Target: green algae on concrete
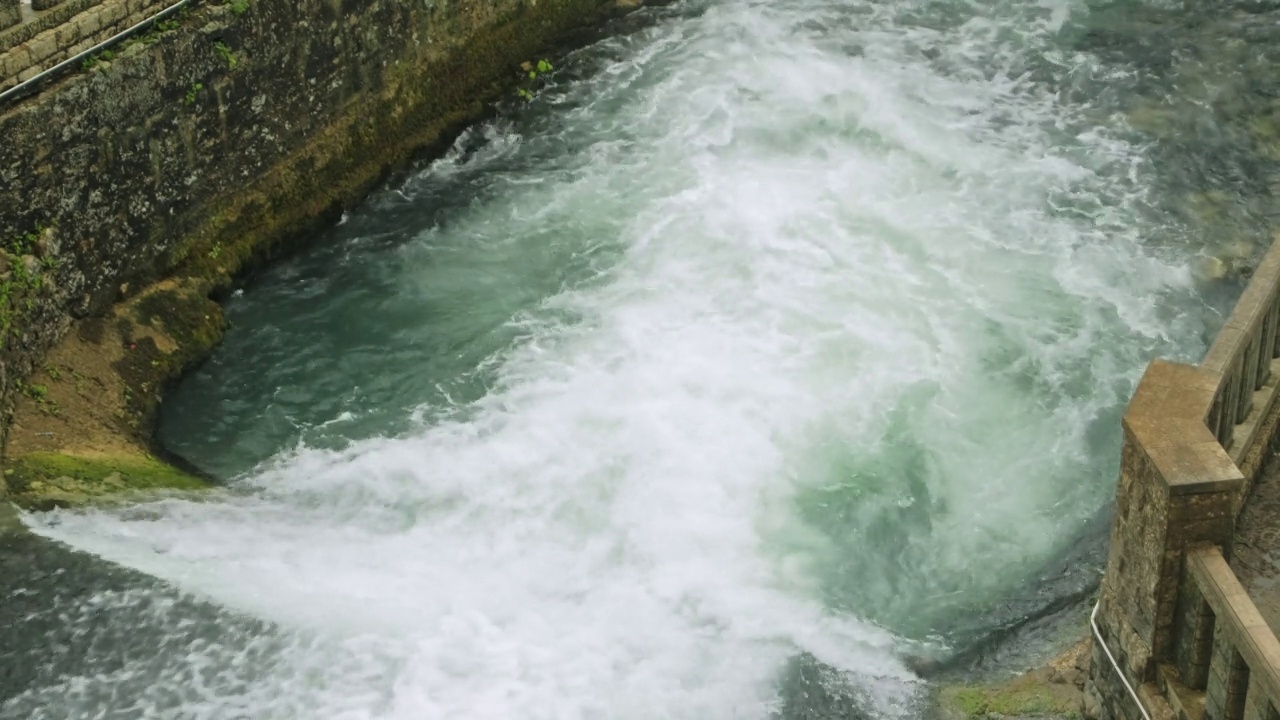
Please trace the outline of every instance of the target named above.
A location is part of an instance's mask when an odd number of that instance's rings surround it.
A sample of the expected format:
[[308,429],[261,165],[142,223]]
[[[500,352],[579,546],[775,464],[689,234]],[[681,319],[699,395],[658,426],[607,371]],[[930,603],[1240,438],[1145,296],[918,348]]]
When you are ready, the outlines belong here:
[[1056,685],[1020,678],[1010,683],[1000,686],[954,686],[942,688],[937,698],[943,720],[976,720],[987,718],[1081,718],[1078,693],[1063,685]]
[[4,474],[15,503],[26,508],[44,510],[56,507],[70,507],[132,491],[183,490],[199,490],[209,488],[208,483],[148,455],[126,452],[88,456],[63,453],[33,452],[10,460]]
[[1014,720],[1034,718],[1068,720],[1082,717],[1085,703],[1082,688],[1089,663],[1091,644],[1087,636],[1041,666],[1002,683],[941,686],[934,695],[937,720],[972,720],[991,719]]

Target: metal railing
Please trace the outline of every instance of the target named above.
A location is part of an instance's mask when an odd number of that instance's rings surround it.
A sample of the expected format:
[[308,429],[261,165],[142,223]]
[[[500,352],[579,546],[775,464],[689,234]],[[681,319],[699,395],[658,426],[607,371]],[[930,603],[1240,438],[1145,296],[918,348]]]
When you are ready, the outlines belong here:
[[150,16],[146,19],[110,37],[75,55],[64,60],[28,79],[0,93],[0,103],[16,99],[36,90],[41,84],[74,67],[88,58],[149,29],[161,20],[199,0],[178,0],[177,2]]

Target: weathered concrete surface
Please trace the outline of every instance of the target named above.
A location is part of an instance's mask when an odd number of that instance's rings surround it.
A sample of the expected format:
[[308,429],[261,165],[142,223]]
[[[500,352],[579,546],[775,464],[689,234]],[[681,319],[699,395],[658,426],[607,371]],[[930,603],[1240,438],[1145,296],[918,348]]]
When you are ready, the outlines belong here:
[[1043,720],[1065,720],[1082,717],[1084,707],[1083,691],[1088,669],[1090,641],[1086,637],[1043,666],[1001,683],[981,685],[954,685],[941,687],[937,693],[935,714],[938,720],[1013,720],[1036,718]]
[[1273,632],[1280,632],[1280,458],[1273,451],[1258,477],[1240,518],[1231,556],[1231,567]]
[[[282,242],[361,199],[381,177],[415,151],[445,141],[519,80],[521,62],[541,56],[562,33],[597,24],[620,7],[611,0],[475,0],[424,3],[395,0],[252,0],[224,5],[201,5],[177,27],[153,36],[25,101],[0,109],[0,423],[5,433],[27,377],[42,367],[47,350],[87,318],[110,316],[119,325],[103,339],[167,333],[190,322],[187,299],[124,319],[111,307],[166,279],[203,298],[229,286],[236,273],[281,251]],[[218,333],[197,329],[186,334],[200,347],[156,348],[145,367],[127,378],[126,416],[112,421],[112,429],[141,447],[148,436],[146,422],[166,379],[200,357]],[[7,447],[10,456],[36,448]],[[68,383],[65,375],[40,384]],[[221,326],[214,309],[207,322]]]

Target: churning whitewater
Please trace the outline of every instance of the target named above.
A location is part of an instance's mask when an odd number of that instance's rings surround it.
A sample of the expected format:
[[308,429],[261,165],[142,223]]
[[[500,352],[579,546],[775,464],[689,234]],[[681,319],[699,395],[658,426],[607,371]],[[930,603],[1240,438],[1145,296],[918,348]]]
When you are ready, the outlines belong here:
[[1101,96],[1125,71],[1059,43],[1084,8],[1065,2],[916,3],[903,0],[719,0],[645,10],[648,21],[571,57],[535,100],[465,134],[449,154],[373,197],[309,256],[288,261],[231,301],[228,344],[165,404],[164,437],[169,446],[230,481],[226,492],[128,507],[24,516],[38,533],[155,577],[219,610],[189,610],[164,586],[106,593],[68,617],[111,617],[104,607],[133,606],[130,622],[173,632],[159,663],[144,654],[47,679],[0,707],[3,718],[689,718],[766,718],[787,715],[786,669],[804,654],[840,671],[868,717],[913,717],[922,686],[902,658],[939,652],[949,630],[987,612],[1077,540],[1112,492],[1119,412],[1148,357],[1196,352],[1205,320],[1183,249],[1159,245],[1148,161],[1106,110],[1071,100],[1084,90]]

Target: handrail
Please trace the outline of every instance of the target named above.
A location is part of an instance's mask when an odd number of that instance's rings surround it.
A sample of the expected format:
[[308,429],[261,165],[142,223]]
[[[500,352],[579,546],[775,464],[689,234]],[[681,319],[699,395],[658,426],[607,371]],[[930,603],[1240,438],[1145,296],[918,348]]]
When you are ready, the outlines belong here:
[[1121,669],[1110,649],[1103,638],[1097,624],[1096,619],[1101,603],[1101,598],[1095,604],[1089,618],[1094,636],[1107,657],[1116,673],[1143,716],[1144,720],[1151,720],[1151,717],[1143,703]]
[[178,2],[138,23],[75,55],[0,93],[0,103],[34,88],[37,84],[72,65],[108,48],[133,35],[144,27],[157,21],[189,4],[195,0],[178,0]]
[[[1246,422],[1255,409],[1260,409],[1264,415],[1275,400],[1275,393],[1271,391],[1255,398],[1254,393],[1269,385],[1272,373],[1272,362],[1279,357],[1277,340],[1280,333],[1280,242],[1274,242],[1263,256],[1235,306],[1202,359],[1200,366],[1218,375],[1219,379],[1208,424],[1224,448],[1238,461],[1243,458],[1242,453],[1253,444],[1257,424]],[[1237,427],[1244,431],[1243,437],[1235,438]]]

